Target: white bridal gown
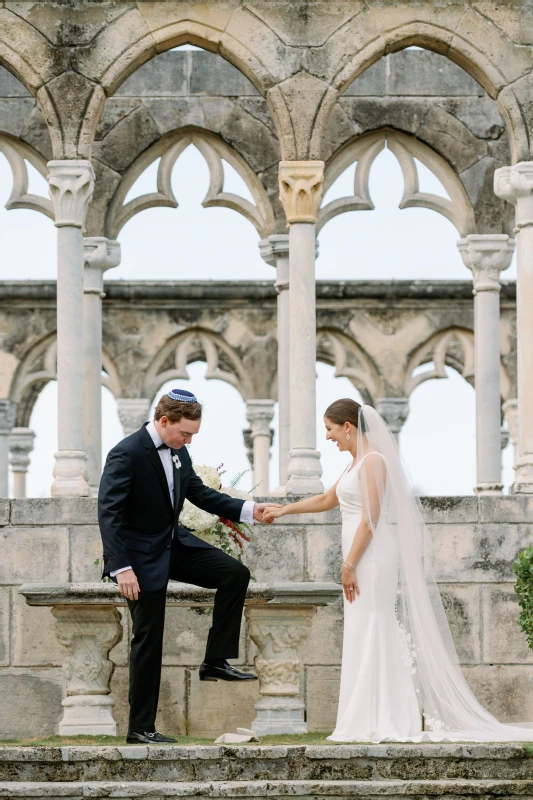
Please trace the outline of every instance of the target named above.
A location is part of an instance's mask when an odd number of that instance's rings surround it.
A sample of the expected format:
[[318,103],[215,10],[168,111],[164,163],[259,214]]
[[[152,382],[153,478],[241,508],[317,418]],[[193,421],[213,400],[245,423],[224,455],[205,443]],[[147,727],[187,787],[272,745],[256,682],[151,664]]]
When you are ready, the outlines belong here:
[[[396,527],[387,523],[387,513],[379,519],[368,546],[357,566],[357,578],[360,592],[351,604],[344,597],[344,626],[340,692],[336,726],[329,740],[341,742],[426,741],[533,741],[532,723],[501,724],[479,705],[464,682],[458,666],[451,686],[444,672],[435,675],[435,685],[442,695],[451,697],[455,718],[468,720],[470,727],[448,728],[436,719],[427,716],[424,731],[416,685],[417,667],[409,644],[396,616],[400,553]],[[341,476],[336,489],[342,516],[342,545],[343,559],[347,557],[362,516],[362,492],[359,473],[366,456]],[[388,490],[383,499],[384,508],[388,505]],[[441,652],[442,665],[448,657]],[[463,709],[470,714],[466,717],[460,713]],[[440,666],[433,664],[436,673]]]
[[[405,739],[421,733],[421,717],[409,661],[409,654],[402,639],[395,608],[398,579],[398,564],[399,554],[392,527],[378,523],[375,534],[357,566],[357,577],[360,593],[351,604],[344,596],[344,627],[340,693],[336,729],[328,739],[335,741],[381,741],[388,739]],[[362,515],[362,493],[358,475],[362,460],[341,476],[336,489],[342,516],[342,546],[343,558],[347,557]]]

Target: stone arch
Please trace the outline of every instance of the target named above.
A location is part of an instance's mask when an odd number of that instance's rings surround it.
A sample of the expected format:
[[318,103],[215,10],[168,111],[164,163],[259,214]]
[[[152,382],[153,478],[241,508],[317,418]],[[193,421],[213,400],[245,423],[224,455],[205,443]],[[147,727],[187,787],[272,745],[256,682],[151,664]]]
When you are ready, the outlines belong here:
[[[427,145],[413,137],[391,129],[384,129],[351,140],[335,153],[326,166],[324,184],[324,194],[347,167],[357,161],[353,195],[331,201],[319,209],[317,220],[317,230],[334,217],[347,211],[374,209],[369,190],[370,169],[376,157],[386,145],[397,158],[404,178],[404,192],[399,208],[421,207],[433,210],[448,218],[455,226],[462,238],[476,231],[474,209],[460,178],[444,158]],[[442,183],[451,199],[419,191],[419,181],[415,158],[425,165]]]
[[347,377],[362,396],[367,404],[374,405],[377,399],[384,395],[384,382],[373,360],[363,348],[353,339],[341,332],[330,328],[318,328],[317,333],[317,360],[329,364],[335,368],[335,377]]
[[[409,358],[404,375],[404,393],[407,398],[421,383],[431,379],[446,379],[445,366],[449,366],[456,370],[463,378],[475,388],[474,357],[475,352],[474,333],[470,329],[456,327],[452,327],[437,332],[416,348]],[[510,397],[511,385],[505,366],[500,361],[500,381],[502,402]],[[433,368],[417,375],[413,374],[417,367],[433,362]]]
[[[203,207],[226,207],[235,210],[253,224],[261,238],[269,235],[275,228],[274,212],[268,195],[257,175],[240,155],[219,137],[212,133],[196,128],[185,128],[163,137],[139,156],[126,172],[114,195],[108,211],[106,223],[106,236],[115,240],[125,223],[142,210],[155,207],[178,207],[171,186],[171,174],[177,159],[190,144],[194,145],[204,157],[209,170],[210,181],[207,193],[202,203]],[[135,198],[124,205],[124,201],[130,189],[141,174],[158,159],[160,159],[157,176],[157,191]],[[245,182],[254,199],[255,204],[235,194],[224,191],[224,179],[223,158],[231,165]]]
[[46,37],[33,26],[9,9],[1,8],[0,13],[0,64],[10,71],[32,94],[36,95],[41,87],[56,74],[66,67],[67,58],[65,54],[59,59]]
[[30,209],[42,213],[53,220],[54,214],[50,198],[28,193],[28,176],[27,161],[46,179],[48,171],[44,157],[24,142],[0,131],[0,153],[4,154],[11,168],[13,177],[13,186],[11,194],[6,204],[7,210],[18,209]]
[[[57,338],[55,332],[44,337],[31,347],[19,364],[13,378],[8,398],[17,406],[17,417],[16,426],[21,427],[29,427],[31,415],[35,404],[40,393],[49,382],[57,380]],[[118,372],[113,361],[107,353],[103,352],[102,356],[103,368],[106,374],[102,376],[102,385],[109,389],[115,397],[121,397],[121,390]]]
[[147,370],[143,387],[142,396],[153,400],[159,388],[166,382],[173,379],[188,379],[187,365],[196,361],[205,361],[207,365],[206,379],[216,379],[225,381],[237,389],[245,401],[253,397],[253,388],[239,355],[234,348],[225,341],[221,335],[204,328],[196,327],[181,332],[167,341],[153,359]]
[[[443,55],[458,65],[477,81],[493,99],[498,99],[501,113],[505,120],[513,154],[513,161],[530,158],[529,122],[524,116],[513,90],[515,85],[528,80],[533,63],[530,53],[523,47],[516,44],[490,20],[470,7],[466,11],[463,6],[435,8],[434,4],[423,3],[411,8],[398,8],[394,4],[355,15],[349,24],[328,42],[329,57],[332,64],[330,83],[339,97],[352,82],[383,56],[414,45]],[[336,99],[328,94],[322,98],[315,117],[324,129]],[[351,34],[354,41],[363,41],[355,54],[345,45]]]

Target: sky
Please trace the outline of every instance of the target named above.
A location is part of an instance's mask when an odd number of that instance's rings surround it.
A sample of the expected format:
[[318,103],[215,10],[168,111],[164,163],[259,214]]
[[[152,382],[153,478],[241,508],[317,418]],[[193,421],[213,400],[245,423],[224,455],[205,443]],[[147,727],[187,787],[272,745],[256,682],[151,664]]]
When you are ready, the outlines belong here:
[[[192,280],[274,280],[274,269],[260,259],[257,235],[254,226],[232,209],[200,207],[209,183],[207,164],[192,144],[178,159],[172,175],[172,187],[179,204],[178,209],[146,209],[121,230],[122,264],[105,274],[111,280]],[[390,150],[383,150],[374,162],[370,176],[370,190],[375,210],[345,213],[327,223],[319,234],[319,255],[316,265],[316,279],[471,279],[471,274],[464,266],[456,248],[457,231],[449,220],[429,209],[398,209],[404,184],[399,164]],[[410,415],[400,435],[400,449],[416,486],[421,494],[471,494],[475,483],[475,392],[454,369],[447,369],[448,379],[424,381],[411,396]],[[171,385],[191,388],[205,405],[202,427],[190,450],[195,463],[224,464],[228,478],[249,467],[242,438],[242,429],[247,427],[244,403],[235,388],[218,380],[205,381],[206,364],[196,363],[189,366],[189,381],[174,381]],[[34,211],[4,209],[13,183],[7,160],[0,154],[0,280],[40,280],[56,278],[56,232],[51,220]],[[52,480],[53,454],[57,447],[57,384],[49,383],[38,398],[30,423],[37,436],[27,479],[28,496],[48,496]],[[346,454],[340,454],[325,438],[322,414],[329,403],[341,397],[361,398],[347,378],[335,378],[333,367],[317,363],[317,445],[320,450],[324,485],[331,486],[344,469]],[[103,456],[123,436],[113,396],[103,388]],[[353,165],[332,186],[322,203],[353,192]],[[447,196],[442,184],[419,162],[420,190]],[[240,176],[225,162],[225,189],[252,199]],[[155,170],[153,165],[137,180],[127,199],[154,190]],[[278,485],[277,410],[270,471],[271,488]],[[30,167],[30,192],[47,195],[46,181]],[[512,445],[503,452],[503,480],[507,487],[512,481]],[[512,280],[517,275],[515,262],[502,277]],[[250,472],[239,483],[244,490],[252,486]]]

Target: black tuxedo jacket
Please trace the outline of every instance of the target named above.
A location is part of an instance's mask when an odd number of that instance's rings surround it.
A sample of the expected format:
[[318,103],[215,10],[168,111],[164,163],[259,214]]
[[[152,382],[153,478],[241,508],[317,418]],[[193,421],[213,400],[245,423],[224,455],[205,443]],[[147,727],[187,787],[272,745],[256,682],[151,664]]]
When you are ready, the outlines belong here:
[[172,503],[166,476],[158,451],[145,427],[125,438],[109,452],[101,479],[98,500],[98,516],[103,545],[103,577],[120,568],[131,566],[136,574],[141,590],[155,591],[163,587],[168,579],[172,534],[188,546],[208,548],[213,547],[177,524],[185,498],[207,512],[238,522],[244,502],[207,487],[195,473],[186,446],[171,452],[178,455],[182,466],[177,469],[174,461],[174,507]]

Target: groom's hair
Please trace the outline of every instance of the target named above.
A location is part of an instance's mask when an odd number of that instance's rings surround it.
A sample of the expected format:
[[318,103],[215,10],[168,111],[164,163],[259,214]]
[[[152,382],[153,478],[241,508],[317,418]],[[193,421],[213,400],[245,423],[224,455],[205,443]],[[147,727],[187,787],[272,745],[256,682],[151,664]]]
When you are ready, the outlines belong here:
[[173,423],[180,421],[183,417],[190,420],[197,420],[201,418],[202,414],[202,406],[198,401],[192,402],[174,400],[165,394],[159,400],[154,413],[154,419],[158,420],[165,416]]
[[342,425],[348,422],[358,428],[359,418],[359,412],[361,408],[360,404],[353,400],[348,398],[344,398],[333,402],[325,411],[324,417],[328,419],[335,424]]

